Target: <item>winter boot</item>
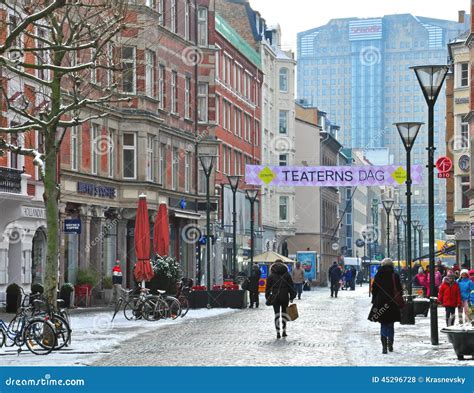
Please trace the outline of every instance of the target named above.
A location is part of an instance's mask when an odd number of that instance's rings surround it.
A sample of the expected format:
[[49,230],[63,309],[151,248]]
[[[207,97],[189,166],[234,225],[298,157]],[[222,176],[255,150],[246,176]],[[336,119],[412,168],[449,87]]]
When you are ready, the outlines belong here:
[[277,331],[277,339],[280,339],[281,337],[280,331]]
[[393,352],[393,341],[394,343],[393,339],[388,339],[387,342],[388,346],[388,350],[389,352]]
[[286,330],[283,330],[282,338],[283,337],[287,337],[287,335]]
[[383,337],[382,335],[381,339],[382,345],[382,352],[383,354],[387,354],[388,353],[387,350],[387,337]]

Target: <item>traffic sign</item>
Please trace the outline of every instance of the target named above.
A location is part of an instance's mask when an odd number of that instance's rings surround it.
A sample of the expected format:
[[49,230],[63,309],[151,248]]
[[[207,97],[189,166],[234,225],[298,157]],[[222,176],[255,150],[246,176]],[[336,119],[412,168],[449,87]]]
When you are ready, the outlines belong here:
[[453,163],[451,159],[450,158],[446,156],[441,156],[443,157],[439,157],[436,162],[436,167],[440,173],[445,173],[450,172],[453,167]]

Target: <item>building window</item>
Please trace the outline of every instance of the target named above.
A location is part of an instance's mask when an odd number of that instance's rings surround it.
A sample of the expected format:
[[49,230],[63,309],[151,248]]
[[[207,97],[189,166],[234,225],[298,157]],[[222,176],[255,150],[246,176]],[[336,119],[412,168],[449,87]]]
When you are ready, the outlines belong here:
[[159,14],[158,19],[158,23],[161,25],[165,24],[164,23],[164,0],[158,0],[158,12]]
[[[78,170],[78,155],[79,151],[78,146],[79,146],[78,141],[78,126],[73,126],[70,131],[71,135],[71,140],[70,144],[71,152],[71,170],[76,171]],[[42,135],[40,132],[38,135]]]
[[280,92],[288,92],[288,68],[281,68],[279,74],[279,88]]
[[462,87],[467,87],[469,84],[469,63],[461,63],[459,68],[460,68],[459,82],[459,86]]
[[107,142],[108,144],[107,148],[108,162],[108,176],[112,178],[113,176],[114,178],[115,166],[115,158],[114,137],[116,133],[115,129],[110,129],[108,133],[108,138]]
[[100,143],[102,142],[100,139],[99,130],[99,126],[96,124],[92,124],[91,127],[91,173],[95,175],[98,173],[99,159],[99,149],[101,149]]
[[216,45],[215,58],[215,76],[216,80],[220,80],[221,70],[220,71],[221,64],[220,66],[221,54],[221,49],[220,47]]
[[136,73],[135,54],[135,47],[122,47],[122,91],[125,93],[135,94],[135,82],[136,78],[135,71]]
[[189,1],[187,0],[185,0],[185,12],[184,17],[185,15],[184,22],[184,38],[187,40],[191,39],[190,38],[190,8]]
[[185,157],[185,192],[189,193],[190,191],[191,167],[190,163],[191,161],[190,153],[186,151]]
[[159,172],[158,176],[159,178],[158,180],[160,184],[164,185],[166,177],[166,144],[161,144],[160,146],[159,161]]
[[154,0],[146,0],[146,6],[150,8],[155,9],[156,7],[156,1]]
[[96,60],[94,59],[95,53],[95,51],[92,47],[90,50],[90,62],[93,63],[93,67],[92,65],[90,69],[91,75],[91,83],[93,84],[97,84],[98,78],[97,80],[97,75]]
[[226,173],[229,174],[231,173],[231,168],[232,150],[229,148],[227,148],[227,155],[226,159],[227,159],[226,165],[227,169]]
[[240,137],[242,136],[242,111],[239,109],[235,107],[234,108],[234,134]]
[[201,165],[199,166],[198,177],[198,194],[206,194],[207,179],[206,178],[205,173]]
[[288,154],[280,154],[279,157],[279,166],[288,166]]
[[198,121],[204,123],[208,122],[208,84],[206,83],[198,83]]
[[288,111],[284,110],[280,110],[279,113],[279,133],[282,134],[287,134],[288,128]]
[[259,146],[260,138],[260,124],[256,119],[255,123],[254,138],[254,144],[255,146]]
[[223,112],[223,128],[227,130],[230,130],[231,112],[231,104],[227,100],[223,100],[223,107],[224,105]]
[[149,181],[154,181],[154,137],[149,135],[148,134],[147,141],[146,162],[146,180]]
[[198,10],[198,45],[201,46],[207,46],[208,44],[208,12],[207,8],[203,7],[199,7]]
[[248,142],[251,142],[251,116],[247,114],[244,114],[244,140]]
[[464,209],[468,209],[470,204],[470,200],[469,196],[470,186],[469,176],[463,176],[460,178],[461,190],[461,208]]
[[159,98],[158,96],[159,101],[158,106],[159,104],[159,109],[164,110],[165,106],[165,69],[164,65],[160,65],[158,69],[159,85]]
[[221,124],[220,119],[220,97],[221,96],[217,95],[215,97],[215,121],[217,125],[219,125]]
[[282,221],[288,221],[288,206],[289,200],[288,196],[280,196],[279,199],[279,220]]
[[231,66],[232,60],[228,55],[224,55],[224,71],[223,69],[224,75],[224,83],[229,86],[230,86],[231,80]]
[[145,54],[146,66],[146,71],[145,69],[146,77],[146,95],[150,97],[154,97],[155,96],[154,91],[154,85],[155,83],[154,74],[155,54],[156,53],[150,50],[146,50]]
[[177,114],[178,108],[177,109],[178,95],[178,75],[176,71],[172,71],[171,86],[171,112],[175,114]]
[[462,149],[463,148],[467,148],[469,144],[469,124],[467,123],[461,123],[460,128],[460,132],[461,138],[459,142],[460,146],[458,146]]
[[171,0],[171,5],[170,24],[170,28],[172,32],[176,33],[177,31],[177,4],[176,0]]
[[36,58],[36,64],[38,65],[37,74],[38,78],[45,81],[49,81],[50,77],[49,69],[45,68],[41,68],[45,66],[44,65],[48,64],[49,51],[41,49],[44,48],[45,44],[43,40],[47,38],[47,31],[41,28],[37,28],[37,45],[38,51],[35,52]]
[[191,91],[190,93],[191,87],[191,79],[188,77],[186,77],[185,80],[185,118],[188,119],[190,118],[191,96]]
[[136,179],[136,133],[124,133],[123,136],[123,179]]
[[178,186],[179,172],[179,157],[178,148],[173,148],[172,167],[172,188],[173,190],[177,190]]

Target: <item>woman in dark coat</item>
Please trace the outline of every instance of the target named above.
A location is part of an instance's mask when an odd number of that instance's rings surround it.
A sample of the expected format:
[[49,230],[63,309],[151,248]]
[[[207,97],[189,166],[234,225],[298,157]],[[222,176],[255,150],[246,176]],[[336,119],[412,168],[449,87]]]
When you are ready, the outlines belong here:
[[275,327],[277,331],[277,339],[281,339],[280,330],[280,319],[281,317],[282,335],[283,337],[287,337],[286,328],[287,319],[286,310],[291,300],[291,303],[296,296],[296,290],[295,292],[293,281],[287,267],[281,260],[277,260],[272,266],[270,270],[271,274],[269,275],[266,287],[265,294],[267,301],[267,305],[272,305],[275,313]]
[[251,275],[250,274],[249,284],[248,288],[250,297],[250,304],[249,308],[253,308],[254,303],[257,309],[259,306],[259,282],[261,275],[261,273],[258,265],[254,264],[252,268]]
[[391,352],[393,351],[394,331],[394,323],[401,321],[400,305],[395,301],[396,295],[398,299],[402,293],[402,288],[399,276],[395,273],[392,260],[390,258],[386,258],[382,261],[382,265],[375,276],[372,288],[372,307],[370,311],[368,319],[373,322],[379,322],[381,325],[381,340],[383,349],[382,353],[387,354],[387,349]]

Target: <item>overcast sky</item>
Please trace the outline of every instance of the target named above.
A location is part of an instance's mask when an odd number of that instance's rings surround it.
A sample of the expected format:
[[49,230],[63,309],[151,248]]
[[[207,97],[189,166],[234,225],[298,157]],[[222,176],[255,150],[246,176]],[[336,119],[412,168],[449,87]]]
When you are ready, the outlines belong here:
[[291,48],[296,51],[296,33],[326,24],[330,19],[350,17],[376,17],[391,14],[398,14],[409,13],[419,16],[453,20],[457,20],[458,10],[469,12],[470,0],[343,0],[250,0],[253,9],[258,10],[269,25],[277,22],[281,25],[284,49]]

